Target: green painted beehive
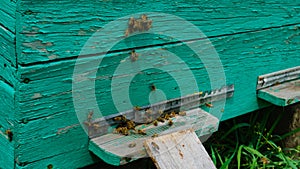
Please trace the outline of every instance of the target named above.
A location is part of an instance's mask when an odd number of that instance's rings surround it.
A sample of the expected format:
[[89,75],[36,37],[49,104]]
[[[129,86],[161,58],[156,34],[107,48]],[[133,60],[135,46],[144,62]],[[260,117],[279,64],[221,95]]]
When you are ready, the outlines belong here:
[[[95,118],[106,117],[125,110],[129,106],[120,108],[118,104],[129,104],[123,99],[123,83],[127,83],[131,106],[148,106],[154,98],[150,97],[154,84],[157,91],[163,91],[164,97],[168,100],[196,92],[218,89],[225,85],[234,84],[234,96],[226,101],[226,105],[217,109],[222,115],[222,120],[232,118],[269,105],[269,103],[257,98],[257,76],[298,66],[300,62],[300,2],[296,0],[281,1],[277,0],[267,1],[261,0],[245,2],[241,0],[225,1],[158,1],[78,0],[51,0],[47,1],[27,0],[2,0],[0,6],[0,91],[1,95],[0,110],[0,168],[8,169],[43,168],[51,167],[58,168],[73,168],[84,167],[100,160],[89,151],[89,138],[80,119],[87,117],[89,112],[97,109],[91,103],[95,100],[102,114]],[[131,30],[128,21],[132,17],[138,20],[143,13],[147,14],[150,26],[140,30]],[[81,78],[95,82],[93,89],[78,85],[74,94],[74,83],[80,82]],[[184,36],[184,39],[177,39],[167,35],[189,35],[196,28],[201,30],[208,39],[202,35],[192,36]],[[146,61],[155,67],[136,72],[142,61]],[[205,56],[198,57],[190,46],[202,51]],[[222,67],[208,71],[215,63],[222,63]],[[219,68],[225,73],[225,77],[217,77]],[[217,53],[219,60],[209,60],[210,56]],[[95,94],[95,97],[82,97],[78,94]],[[215,49],[202,48],[210,42]],[[125,77],[132,75],[133,79],[128,84]],[[193,81],[186,77],[189,72],[193,73]],[[170,20],[169,16],[177,16],[182,19]],[[121,64],[128,64],[124,69],[118,69]],[[169,72],[179,72],[174,78]],[[171,59],[174,54],[182,60]],[[182,88],[190,88],[182,95]],[[114,29],[107,30],[104,25],[107,25]],[[193,82],[197,84],[198,88],[193,88]],[[116,98],[121,98],[119,102],[115,103]],[[79,73],[75,71],[79,65]],[[78,121],[78,113],[82,115]],[[118,162],[110,162],[118,166]],[[192,24],[185,27],[185,23]]]

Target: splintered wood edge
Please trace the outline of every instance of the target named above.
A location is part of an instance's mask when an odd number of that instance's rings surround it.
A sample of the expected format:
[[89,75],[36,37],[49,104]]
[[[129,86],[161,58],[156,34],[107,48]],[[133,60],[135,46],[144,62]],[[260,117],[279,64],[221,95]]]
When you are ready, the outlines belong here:
[[[179,162],[179,165],[183,165],[187,168],[205,168],[214,169],[216,168],[201,142],[198,138],[195,132],[191,128],[186,130],[179,131],[170,134],[148,139],[144,141],[144,146],[148,154],[158,169],[164,169],[177,167],[181,168],[184,166],[178,166]],[[160,147],[166,147],[163,145],[170,145],[175,146],[170,149],[166,146],[167,147],[167,151],[161,149],[162,153],[159,152]],[[176,148],[178,151],[178,153],[174,153],[168,152]],[[195,167],[194,164],[196,161],[197,165]],[[162,155],[165,154],[165,156]],[[179,138],[179,143],[178,141]]]

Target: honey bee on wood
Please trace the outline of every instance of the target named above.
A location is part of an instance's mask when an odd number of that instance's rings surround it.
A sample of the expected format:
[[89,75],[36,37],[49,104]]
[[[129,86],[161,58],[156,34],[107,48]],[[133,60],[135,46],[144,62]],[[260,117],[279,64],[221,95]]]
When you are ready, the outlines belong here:
[[158,117],[157,120],[158,121],[163,123],[164,122],[166,121],[161,117]]
[[214,106],[210,103],[205,103],[205,106],[210,108]]
[[172,111],[169,116],[171,118],[175,117],[176,115],[177,114],[173,111]]
[[152,112],[152,110],[150,109],[146,109],[145,112],[149,114],[153,113]]
[[150,137],[154,138],[159,136],[157,135],[159,134],[155,133]]
[[158,114],[161,115],[163,114],[163,110],[158,110]]
[[94,112],[92,111],[90,111],[87,118],[89,121],[91,120]]
[[8,128],[5,132],[5,133],[8,137],[8,140],[11,142],[13,138],[13,132],[9,129]]
[[155,91],[156,90],[156,86],[153,84],[151,84],[150,89],[151,87],[151,91]]
[[121,115],[121,116],[114,117],[113,120],[115,121],[126,122],[127,120],[125,116]]
[[130,129],[134,129],[135,127],[135,123],[134,122],[130,120],[131,121],[127,121],[126,124],[127,128]]
[[186,112],[184,111],[180,111],[178,114],[181,116],[186,116]]
[[137,106],[136,107],[135,105],[134,110],[139,111],[141,110],[141,107]]
[[132,50],[130,54],[131,61],[133,62],[137,60],[138,60],[138,54],[134,51],[136,50]]
[[125,135],[125,136],[129,135],[129,131],[128,131],[127,127],[122,127],[121,134]]
[[164,119],[169,120],[170,116],[169,118],[169,114],[165,114],[164,117]]
[[153,123],[154,126],[157,126],[158,125],[158,121],[156,120],[154,120]]
[[135,22],[136,22],[134,18],[132,16],[130,19],[129,17],[128,23],[128,27],[125,32],[125,37],[127,37],[127,36],[135,31],[134,28],[135,30],[134,26],[135,28]]
[[171,119],[168,121],[168,125],[171,126],[173,125],[173,121]]
[[147,135],[145,131],[145,130],[138,129],[138,134],[145,135]]
[[99,130],[100,128],[100,124],[95,123],[92,125],[95,130]]

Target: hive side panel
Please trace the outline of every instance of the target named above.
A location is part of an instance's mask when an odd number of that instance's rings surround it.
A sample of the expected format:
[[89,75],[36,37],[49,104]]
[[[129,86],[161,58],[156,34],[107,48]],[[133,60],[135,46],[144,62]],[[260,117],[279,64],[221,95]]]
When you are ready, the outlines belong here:
[[[19,141],[16,155],[20,163],[25,162],[31,162],[65,153],[68,156],[72,156],[71,152],[78,149],[83,149],[87,147],[88,137],[79,124],[73,105],[72,91],[72,77],[74,68],[75,60],[62,61],[28,66],[20,66],[19,77],[23,77],[20,80],[19,106],[21,111],[17,116],[19,131],[18,138]],[[235,84],[235,92],[233,98],[227,100],[223,119],[231,118],[257,109],[269,105],[265,102],[256,99],[256,81],[258,75],[296,66],[299,62],[299,47],[296,35],[300,32],[293,26],[277,28],[256,32],[213,38],[210,39],[217,51],[223,64],[226,77],[227,84]],[[113,109],[113,104],[110,97],[110,87],[111,79],[106,75],[111,75],[120,61],[124,60],[133,65],[129,58],[130,54],[121,52],[120,54],[112,54],[108,56],[100,72],[96,78],[96,96],[99,100],[99,106],[104,106],[102,110],[106,115],[116,113]],[[162,48],[186,59],[186,62],[190,63],[189,67],[194,70],[200,90],[209,90],[209,80],[200,62],[193,59],[193,53],[185,48],[183,44],[162,46]],[[136,80],[132,90],[140,90],[138,97],[132,97],[142,102],[146,103],[146,99],[141,99],[151,91],[147,83],[138,83],[143,81],[143,75],[141,78]],[[172,78],[161,72],[154,81],[158,84],[158,88],[162,86],[171,87],[171,82]],[[88,72],[98,68],[89,66],[97,57],[83,58],[84,70]],[[166,90],[166,94],[175,97],[176,90]],[[148,48],[135,51],[138,53],[145,50],[154,50],[159,48]],[[159,57],[154,54],[151,58],[154,63]],[[87,119],[88,111],[83,111],[82,116]],[[127,73],[134,70],[129,70],[120,74],[120,78]],[[146,75],[156,74],[154,72],[146,71]],[[30,79],[29,83],[21,82],[26,78]],[[87,99],[81,102],[87,104],[91,101]],[[147,57],[140,56],[139,59],[147,59]],[[92,79],[96,77],[91,76],[87,76]],[[172,66],[176,63],[169,62]],[[117,91],[122,88],[117,86]],[[63,148],[56,146],[63,145]],[[83,85],[82,90],[86,90]],[[179,77],[184,79],[184,76]]]
[[[22,0],[17,13],[19,20],[17,27],[18,50],[18,63],[23,64],[74,57],[78,55],[88,39],[111,21],[117,20],[121,17],[139,12],[151,11],[153,12],[173,14],[189,21],[198,27],[206,35],[210,37],[254,31],[283,26],[297,24],[300,13],[299,2],[290,0],[286,1],[274,0],[271,3],[262,1],[256,2],[248,2],[244,1],[240,2],[228,1],[188,1],[183,0],[177,1],[165,1],[161,2],[155,1],[140,2],[130,1],[125,4],[121,1],[87,1],[81,0],[76,3],[71,0],[64,0],[57,3],[54,1],[37,1],[33,4],[28,0]],[[159,35],[148,35],[141,37],[135,37],[122,41],[111,50],[118,50],[158,44],[175,41],[177,40]],[[101,37],[96,37],[97,41],[92,44],[85,46],[88,50],[86,54],[91,54],[108,51],[94,50],[99,46],[103,48],[109,45],[100,43],[108,39],[114,42],[121,40],[125,33],[128,17],[118,21],[119,25],[114,27],[108,34]],[[153,20],[153,28],[156,32],[165,33],[174,31],[189,32],[193,30],[188,27],[184,27],[176,22],[171,26],[167,24],[169,20],[164,20],[163,14],[154,14],[148,17]],[[135,18],[141,17],[136,14]],[[48,8],[45,12],[45,6]]]
[[14,122],[15,124],[14,117],[15,109],[14,104],[15,106],[14,97],[14,90],[12,87],[0,80],[0,111],[1,116],[0,117],[0,168],[11,169],[13,169],[14,165],[14,153],[15,133]]

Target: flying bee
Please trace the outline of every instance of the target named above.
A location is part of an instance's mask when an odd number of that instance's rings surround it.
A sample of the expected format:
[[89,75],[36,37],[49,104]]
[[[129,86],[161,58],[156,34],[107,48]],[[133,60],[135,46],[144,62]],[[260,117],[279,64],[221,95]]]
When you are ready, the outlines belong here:
[[205,106],[210,108],[214,106],[210,103],[205,103]]
[[145,130],[138,129],[138,134],[145,135],[146,135],[146,134]]
[[153,123],[154,126],[157,126],[158,125],[158,121],[156,120],[154,120]]
[[173,121],[171,119],[168,121],[168,125],[171,126],[173,125]]
[[158,121],[163,123],[164,122],[166,121],[161,117],[158,117],[157,120]]

